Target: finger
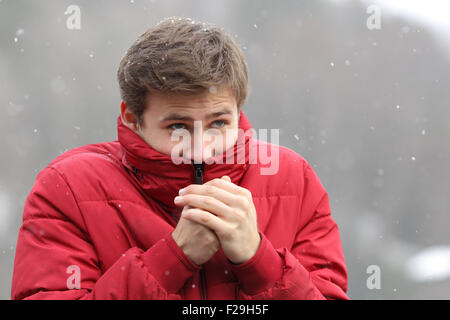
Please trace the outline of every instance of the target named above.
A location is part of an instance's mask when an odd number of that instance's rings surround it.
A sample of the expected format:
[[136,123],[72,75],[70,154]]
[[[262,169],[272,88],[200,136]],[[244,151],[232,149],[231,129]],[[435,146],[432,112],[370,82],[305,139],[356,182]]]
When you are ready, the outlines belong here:
[[174,202],[176,205],[183,206],[187,205],[191,207],[198,208],[205,210],[223,218],[227,219],[233,216],[233,209],[227,205],[223,202],[213,197],[209,196],[201,195],[192,193],[181,196],[175,197]]
[[225,222],[213,214],[207,211],[201,209],[195,208],[190,208],[182,212],[182,217],[189,220],[200,224],[204,226],[209,228],[219,234],[223,234],[226,227]]
[[221,188],[219,188],[210,184],[206,184],[202,185],[193,184],[188,186],[181,190],[180,190],[179,194],[183,196],[190,194],[195,194],[207,196],[214,198],[218,200],[231,207],[235,207],[240,205],[240,199],[233,194]]
[[244,196],[249,199],[253,198],[252,197],[250,191],[247,189],[239,186],[231,182],[231,180],[228,176],[224,176],[220,179],[214,179],[205,183],[208,185],[212,185],[227,191],[233,194],[238,195]]

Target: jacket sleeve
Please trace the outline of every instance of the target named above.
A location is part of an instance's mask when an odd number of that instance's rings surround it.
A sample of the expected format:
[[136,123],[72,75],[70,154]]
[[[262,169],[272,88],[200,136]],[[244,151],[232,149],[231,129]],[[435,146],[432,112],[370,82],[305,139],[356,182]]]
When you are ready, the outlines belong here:
[[23,215],[23,223],[19,231],[14,266],[11,294],[12,299],[174,299],[181,299],[177,293],[184,285],[185,281],[199,268],[183,255],[170,234],[168,234],[145,251],[137,247],[133,247],[124,252],[108,270],[101,270],[95,248],[90,242],[82,216],[73,193],[62,175],[54,168],[48,167],[40,172],[32,189],[26,200]]
[[274,248],[269,239],[260,231],[261,243],[255,255],[248,261],[239,265],[230,266],[239,281],[239,299],[274,299],[278,300],[291,299],[347,299],[347,274],[338,227],[332,218],[328,195],[316,174],[309,164],[305,160],[304,171],[304,181],[302,201],[299,211],[301,221],[293,244],[291,248]]

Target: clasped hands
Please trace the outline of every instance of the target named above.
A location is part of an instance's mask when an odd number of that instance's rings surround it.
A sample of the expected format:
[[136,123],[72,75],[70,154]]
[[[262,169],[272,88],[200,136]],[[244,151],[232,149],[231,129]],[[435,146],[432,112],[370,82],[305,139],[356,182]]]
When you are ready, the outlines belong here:
[[181,217],[172,235],[175,241],[183,251],[195,264],[200,265],[209,260],[221,246],[228,260],[235,264],[241,264],[253,257],[259,247],[261,240],[258,230],[256,211],[250,191],[234,184],[228,176],[224,176],[201,185],[193,184],[179,191],[179,196],[175,197],[174,203],[179,206],[183,206]]

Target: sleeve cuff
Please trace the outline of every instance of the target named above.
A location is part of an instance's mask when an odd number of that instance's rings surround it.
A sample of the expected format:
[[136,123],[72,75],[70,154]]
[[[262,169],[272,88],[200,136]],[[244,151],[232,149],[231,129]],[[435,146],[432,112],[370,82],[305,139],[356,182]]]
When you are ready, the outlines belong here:
[[242,289],[249,294],[255,294],[265,290],[273,286],[274,283],[281,278],[283,271],[283,265],[282,260],[274,248],[272,244],[263,233],[260,232],[261,238],[260,246],[254,256],[243,264],[235,265],[230,263],[230,267],[232,271],[237,278]]
[[193,275],[193,273],[200,269],[201,267],[195,264],[186,256],[182,250],[176,243],[171,234],[170,233],[156,243],[143,254],[143,260],[151,274],[168,293],[176,293],[183,287],[187,279]]

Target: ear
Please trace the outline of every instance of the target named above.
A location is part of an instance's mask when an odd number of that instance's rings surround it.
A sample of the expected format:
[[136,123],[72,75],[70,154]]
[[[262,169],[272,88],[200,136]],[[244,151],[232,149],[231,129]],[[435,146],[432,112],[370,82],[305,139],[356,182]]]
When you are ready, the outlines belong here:
[[136,132],[138,131],[138,120],[135,114],[132,112],[130,110],[123,100],[121,103],[121,117],[123,124],[124,124],[132,130]]

